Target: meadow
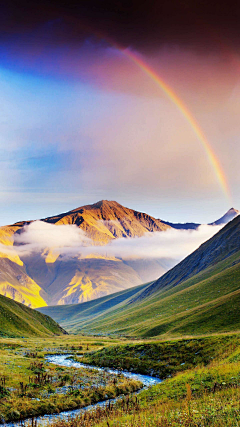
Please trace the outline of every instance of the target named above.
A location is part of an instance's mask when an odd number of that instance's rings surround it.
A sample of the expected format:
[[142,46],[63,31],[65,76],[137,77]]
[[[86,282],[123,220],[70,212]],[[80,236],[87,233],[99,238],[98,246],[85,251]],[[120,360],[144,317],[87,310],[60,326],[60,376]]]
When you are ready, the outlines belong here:
[[59,337],[31,339],[0,339],[0,422],[4,423],[9,421],[20,420],[30,417],[35,417],[39,415],[56,413],[67,410],[80,408],[103,400],[107,397],[114,398],[120,394],[127,394],[141,388],[141,384],[137,381],[129,380],[120,375],[115,379],[107,373],[94,370],[60,367],[49,363],[45,360],[45,356],[53,354],[80,354],[107,346],[118,341],[109,339],[104,340],[63,335]]
[[[115,339],[109,337],[65,336],[49,338],[9,339],[1,339],[0,344],[0,393],[0,405],[1,421],[17,420],[48,413],[57,413],[64,410],[78,408],[107,399],[112,399],[117,396],[122,396],[115,404],[107,403],[106,407],[94,409],[68,421],[48,422],[53,427],[115,427],[123,426],[127,427],[194,426],[237,426],[240,421],[240,334],[226,334],[196,338],[192,337],[163,341]],[[105,372],[93,371],[86,369],[67,368],[48,364],[44,359],[45,355],[60,353],[73,354],[76,360],[83,355],[84,362],[102,366],[107,366],[159,376],[166,379],[160,384],[134,394],[134,390],[140,390],[141,386],[138,382],[126,380],[120,374],[116,383],[110,375]]]

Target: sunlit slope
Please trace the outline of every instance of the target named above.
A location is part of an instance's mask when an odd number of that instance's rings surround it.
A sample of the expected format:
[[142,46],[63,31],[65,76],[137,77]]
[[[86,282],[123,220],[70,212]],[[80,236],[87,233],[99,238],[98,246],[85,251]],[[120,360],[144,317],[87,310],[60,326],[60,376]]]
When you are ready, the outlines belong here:
[[7,253],[7,251],[3,252],[2,253],[0,248],[0,257],[2,258],[6,258],[10,260],[19,265],[23,265],[23,263],[19,257],[16,251],[12,251],[14,242],[14,235],[17,231],[20,228],[17,226],[2,226],[4,227],[0,227],[0,245],[3,245],[7,247],[10,247],[11,251],[12,252]]
[[[52,264],[46,263],[44,259],[38,254],[34,254],[30,256],[22,258],[29,274],[40,286],[45,292],[46,301],[51,305],[74,304],[87,301],[117,292],[141,284],[145,281],[143,271],[143,277],[137,270],[138,265],[131,266],[119,259],[114,258],[110,259],[106,258],[89,258],[83,259],[73,258],[66,260],[59,258]],[[148,268],[155,267],[154,261],[146,260],[148,264]],[[160,271],[162,266],[158,265]]]
[[114,333],[132,336],[149,337],[164,335],[171,336],[191,334],[195,335],[240,330],[240,251],[239,247],[240,241],[240,218],[236,218],[211,239],[204,244],[192,254],[157,281],[149,285],[129,299],[126,304],[122,303],[110,311],[104,312],[93,319],[79,319],[78,327],[74,324],[74,331],[79,331],[95,333]]
[[48,316],[46,316],[24,305],[6,297],[0,295],[0,336],[13,337],[17,337],[42,336],[59,335],[65,332],[55,321]]
[[42,307],[37,310],[41,312],[48,315],[55,319],[59,324],[65,324],[65,328],[72,331],[79,328],[79,322],[84,322],[85,324],[103,313],[110,312],[120,305],[124,304],[130,301],[131,298],[138,293],[148,286],[150,284],[146,284],[138,286],[132,288],[93,300],[79,304],[71,305],[62,305],[54,306]]
[[[41,287],[27,274],[25,266],[23,262],[15,251],[9,251],[4,253],[0,251],[0,294],[6,296],[33,308],[47,305],[43,297]],[[20,228],[15,226],[6,226],[4,227],[0,227],[0,244],[4,245],[12,249],[14,241],[14,234]]]

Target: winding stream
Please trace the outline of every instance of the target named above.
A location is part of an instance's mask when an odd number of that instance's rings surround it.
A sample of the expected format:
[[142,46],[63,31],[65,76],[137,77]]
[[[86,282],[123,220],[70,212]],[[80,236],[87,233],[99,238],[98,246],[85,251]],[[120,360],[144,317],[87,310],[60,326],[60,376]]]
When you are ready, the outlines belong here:
[[[101,368],[94,366],[84,364],[80,362],[77,362],[68,358],[73,355],[67,354],[57,355],[46,356],[46,361],[61,366],[79,368],[84,368],[107,372],[113,375],[117,375],[120,373],[127,378],[135,380],[141,381],[145,388],[149,388],[150,386],[158,384],[162,382],[160,379],[150,376],[133,373],[126,371],[120,371],[112,369],[105,368]],[[82,408],[75,410],[66,411],[56,414],[40,416],[36,418],[38,426],[45,426],[51,421],[57,421],[58,419],[62,419],[67,420],[85,411],[91,410],[96,408],[97,406],[102,407],[106,405],[109,401],[108,398],[107,400]],[[8,427],[20,427],[24,425],[19,422],[10,423],[4,424]],[[122,396],[118,396],[117,398],[111,400],[111,404],[118,400]],[[28,419],[25,419],[26,425],[28,424]]]

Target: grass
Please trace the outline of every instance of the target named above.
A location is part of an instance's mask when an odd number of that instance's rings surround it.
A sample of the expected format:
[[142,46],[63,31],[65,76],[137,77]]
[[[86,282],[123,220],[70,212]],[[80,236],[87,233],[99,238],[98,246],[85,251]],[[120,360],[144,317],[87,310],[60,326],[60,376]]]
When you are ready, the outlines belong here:
[[[206,354],[214,354],[214,342],[216,346],[215,359],[205,366],[201,364],[182,372],[178,372],[160,384],[143,391],[137,396],[125,397],[114,405],[108,405],[104,408],[98,409],[79,416],[68,421],[58,421],[49,423],[53,427],[147,427],[177,427],[181,426],[188,427],[234,427],[240,424],[240,357],[239,336],[235,335],[231,337],[216,337],[213,341],[212,337],[200,343]],[[165,346],[172,349],[172,355],[177,356],[169,342],[165,342]],[[196,340],[192,340],[194,346]]]
[[[113,340],[94,338],[70,336],[59,337],[20,339],[0,339],[0,419],[7,421],[20,420],[28,417],[59,412],[66,410],[75,409],[104,400],[107,396],[112,399],[121,394],[128,394],[141,388],[142,384],[137,381],[125,379],[123,376],[119,376],[116,383],[110,374],[94,370],[59,367],[45,361],[44,356],[48,354],[61,353],[79,354],[98,349],[111,344]],[[114,341],[116,345],[120,341]]]
[[240,291],[239,287],[240,273],[240,252],[237,253],[193,277],[171,289],[160,289],[155,293],[141,300],[131,303],[127,300],[114,307],[96,315],[80,319],[78,314],[77,319],[72,318],[70,330],[86,332],[94,334],[109,334],[123,336],[145,338],[161,336],[165,338],[192,335],[199,336],[204,334],[235,331],[240,330],[239,309],[239,303]]
[[142,374],[153,375],[163,379],[173,375],[177,372],[188,370],[200,365],[205,366],[214,360],[219,359],[233,353],[233,351],[240,346],[240,339],[238,335],[227,335],[225,336],[219,336],[195,339],[188,339],[174,340],[163,342],[151,342],[136,344],[130,344],[111,346],[86,354],[82,360],[86,363],[98,366],[118,367],[119,369],[128,370]]
[[[240,421],[239,412],[240,390],[240,334],[232,334],[189,339],[149,342],[144,341],[134,343],[128,340],[113,339],[109,337],[65,336],[60,337],[19,339],[0,339],[0,383],[5,377],[5,383],[0,390],[0,419],[7,421],[21,419],[31,416],[79,408],[121,394],[127,394],[115,404],[109,404],[105,407],[84,414],[67,422],[59,420],[55,424],[51,420],[50,425],[56,427],[115,427],[123,426],[127,427],[214,426],[237,426]],[[162,383],[141,392],[136,396],[132,395],[133,391],[140,388],[140,383],[119,377],[116,385],[108,374],[92,370],[60,367],[44,362],[44,355],[64,352],[71,353],[77,358],[79,353],[84,354],[84,359],[92,363],[105,364],[116,368],[121,367],[143,373],[160,374],[167,379]],[[33,378],[38,376],[40,370],[40,376],[46,374],[52,379],[48,382],[36,384]],[[29,383],[29,375],[31,379],[30,384],[25,391],[25,385]],[[1,394],[4,388],[9,394]]]
[[28,337],[33,336],[47,336],[56,334],[59,335],[65,333],[65,332],[52,318],[30,308],[9,298],[0,295],[0,336],[4,337],[20,337],[24,336]]

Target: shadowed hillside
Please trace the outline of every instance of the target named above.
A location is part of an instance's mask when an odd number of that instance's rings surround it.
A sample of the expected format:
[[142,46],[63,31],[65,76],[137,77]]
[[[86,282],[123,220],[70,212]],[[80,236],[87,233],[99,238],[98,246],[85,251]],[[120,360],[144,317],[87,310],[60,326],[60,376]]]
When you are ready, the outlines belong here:
[[134,287],[129,289],[106,296],[90,301],[79,304],[71,305],[62,305],[45,307],[37,308],[41,313],[46,314],[54,318],[57,322],[61,323],[65,323],[67,328],[72,331],[79,327],[79,323],[84,319],[84,322],[88,322],[95,318],[103,313],[110,312],[117,306],[117,308],[119,304],[124,304],[137,294],[147,287],[150,284],[146,284]]

